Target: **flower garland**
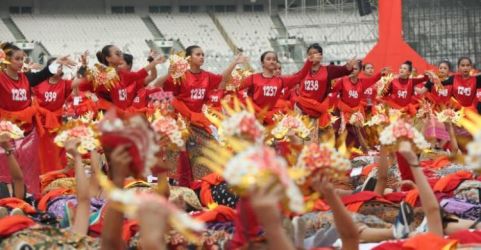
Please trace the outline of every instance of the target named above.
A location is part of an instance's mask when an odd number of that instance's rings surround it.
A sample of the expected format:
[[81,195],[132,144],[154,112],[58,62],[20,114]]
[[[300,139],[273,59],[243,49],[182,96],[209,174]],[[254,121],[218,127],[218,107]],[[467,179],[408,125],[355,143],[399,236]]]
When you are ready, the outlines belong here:
[[333,178],[339,177],[345,174],[351,167],[351,163],[349,159],[348,159],[330,145],[326,143],[317,144],[312,142],[311,144],[305,145],[300,154],[298,160],[296,167],[302,169],[307,170],[306,174],[309,175],[320,172],[323,176],[327,176]]
[[95,91],[98,87],[103,86],[109,91],[118,84],[118,83],[120,79],[115,68],[111,67],[108,67],[104,65],[100,64],[96,63],[93,68],[89,68],[86,73],[87,79],[88,81],[92,82]]
[[294,135],[304,140],[308,140],[311,130],[312,130],[312,126],[307,125],[302,116],[298,115],[295,116],[291,115],[282,115],[275,118],[275,120],[279,121],[271,131],[271,135],[276,139],[281,141],[288,140],[288,137]]
[[0,134],[8,134],[10,138],[16,140],[24,137],[24,131],[21,129],[15,124],[9,121],[3,120],[1,121],[0,122]]
[[407,139],[413,142],[419,150],[424,150],[430,148],[430,145],[419,131],[410,124],[401,119],[400,119],[388,125],[381,133],[379,140],[382,145],[394,145],[401,139]]
[[80,154],[84,155],[94,150],[99,149],[100,143],[97,138],[98,134],[91,125],[84,124],[77,121],[72,121],[65,126],[57,135],[54,139],[55,144],[60,147],[64,147],[66,142],[70,140],[78,140],[79,142],[77,149]]

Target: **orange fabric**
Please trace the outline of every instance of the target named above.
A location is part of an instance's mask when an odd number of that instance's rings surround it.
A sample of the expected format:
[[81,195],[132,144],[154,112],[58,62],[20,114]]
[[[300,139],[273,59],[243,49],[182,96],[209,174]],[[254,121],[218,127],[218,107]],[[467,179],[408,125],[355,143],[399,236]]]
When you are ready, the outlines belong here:
[[205,206],[215,203],[213,199],[210,187],[213,185],[217,185],[221,183],[223,180],[223,178],[217,174],[213,173],[203,177],[201,180],[200,195],[199,193],[201,203]]
[[135,234],[138,230],[139,226],[137,221],[131,220],[125,221],[122,227],[122,239],[126,242],[128,242]]
[[177,99],[178,98],[173,98],[172,103],[172,105],[175,109],[178,112],[184,117],[188,119],[189,119],[190,123],[198,127],[204,128],[207,132],[211,133],[211,131],[209,127],[211,124],[209,120],[201,113],[197,113],[190,110],[185,103]]
[[330,210],[330,206],[325,202],[324,201],[319,199],[320,200],[315,201],[313,210],[316,211],[326,211]]
[[358,111],[363,113],[364,115],[364,102],[361,101],[361,102],[358,106],[352,107],[347,104],[341,100],[338,100],[336,105],[339,109],[341,111],[345,113],[352,114],[350,113],[358,112]]
[[379,163],[375,162],[373,163],[368,165],[364,167],[363,167],[361,175],[364,176],[368,176],[369,174],[373,169],[378,167],[379,165]]
[[22,209],[22,211],[29,214],[31,213],[35,213],[35,211],[36,211],[34,207],[22,200],[17,198],[12,197],[10,198],[6,198],[0,199],[0,206],[4,206],[12,208],[18,208]]
[[[37,102],[33,98],[31,106],[23,110],[19,111],[9,111],[0,109],[0,117],[4,119],[21,122],[21,123],[32,124],[35,118],[36,126],[37,130],[40,136],[45,135],[45,129],[51,130],[59,127],[60,124],[56,115],[52,112],[46,109],[39,106]],[[42,118],[44,118],[44,122],[42,122]]]
[[438,181],[434,186],[433,191],[438,192],[453,191],[451,190],[446,190],[446,189],[450,183],[451,185],[453,181],[461,179],[471,179],[473,178],[473,174],[467,171],[458,171],[458,172],[445,176]]
[[49,201],[54,198],[61,195],[72,194],[74,193],[74,191],[70,189],[57,189],[49,192],[41,198],[37,206],[40,211],[46,211],[48,202]]
[[448,157],[448,156],[439,156],[439,157],[433,160],[419,162],[422,167],[426,167],[435,169],[439,169],[444,167],[451,163]]
[[419,191],[417,189],[413,189],[409,191],[408,192],[405,198],[405,201],[410,204],[410,205],[414,207],[419,196]]
[[31,219],[25,216],[13,215],[11,216],[7,216],[0,219],[0,235],[2,238],[10,235],[14,233],[35,225],[35,222]]
[[362,200],[361,202],[357,202],[346,205],[347,210],[351,211],[352,212],[357,212],[359,211],[361,207],[364,203]]
[[220,222],[233,221],[236,216],[236,211],[233,209],[229,207],[221,205],[220,205],[215,208],[215,209],[204,212],[202,212],[198,214],[194,214],[193,217],[198,220],[205,222]]
[[453,240],[445,239],[439,236],[432,233],[425,233],[423,234],[417,235],[413,237],[406,240],[403,245],[401,249],[412,250],[420,250],[428,248],[431,249],[436,249],[445,250],[456,249],[457,244],[457,240]]
[[63,173],[53,172],[49,172],[40,176],[40,178],[41,190],[42,190],[46,187],[52,182],[57,179],[70,177],[69,176]]
[[115,106],[110,102],[102,98],[100,98],[96,101],[98,102],[94,102],[97,110],[108,110]]
[[319,116],[319,127],[324,128],[330,124],[330,115],[328,111],[328,110],[330,106],[330,100],[329,98],[325,98],[325,100],[321,102],[308,98],[300,96],[298,96],[296,100],[304,109],[308,109],[309,110],[305,112],[310,112],[316,114],[316,116]]

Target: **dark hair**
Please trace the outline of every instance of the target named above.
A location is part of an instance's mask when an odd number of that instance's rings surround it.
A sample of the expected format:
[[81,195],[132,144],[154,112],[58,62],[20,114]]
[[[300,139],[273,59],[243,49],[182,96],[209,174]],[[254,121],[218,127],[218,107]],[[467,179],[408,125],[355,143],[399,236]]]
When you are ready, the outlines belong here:
[[362,70],[365,70],[367,65],[370,65],[375,66],[371,63],[367,63],[362,65]]
[[463,60],[468,60],[471,65],[473,64],[471,58],[470,58],[466,56],[462,56],[464,57],[460,57],[458,60],[458,65],[457,63],[458,67]]
[[47,67],[48,66],[54,62],[54,61],[58,59],[55,57],[51,57],[53,58],[48,59],[46,65],[47,63]]
[[130,54],[124,53],[123,56],[123,58],[127,65],[132,66],[133,62],[133,56]]
[[4,51],[4,52],[7,57],[11,57],[16,51],[20,51],[21,49],[12,43],[7,42],[5,43],[0,44],[0,49]]
[[106,57],[111,56],[111,54],[110,49],[115,46],[113,45],[107,45],[103,47],[102,50],[97,52],[96,55],[97,58],[99,62],[107,66],[108,66],[108,61],[107,63]]
[[323,54],[323,50],[321,46],[320,47],[319,43],[314,43],[310,45],[309,46],[307,49],[306,53],[308,53],[310,49],[315,49],[321,54]]
[[441,64],[446,64],[448,68],[448,70],[450,70],[451,72],[452,67],[451,63],[446,59],[441,60],[438,64],[438,68]]
[[194,49],[202,48],[200,46],[196,45],[192,45],[186,48],[186,57],[191,56],[193,52]]
[[277,55],[278,54],[274,51],[264,51],[266,52],[262,53],[260,59],[260,60],[262,64],[267,54],[272,53],[275,55],[277,63],[278,62],[279,62]]
[[408,66],[409,73],[410,71],[411,73],[413,69],[413,65],[411,61],[409,60],[405,61],[403,64]]

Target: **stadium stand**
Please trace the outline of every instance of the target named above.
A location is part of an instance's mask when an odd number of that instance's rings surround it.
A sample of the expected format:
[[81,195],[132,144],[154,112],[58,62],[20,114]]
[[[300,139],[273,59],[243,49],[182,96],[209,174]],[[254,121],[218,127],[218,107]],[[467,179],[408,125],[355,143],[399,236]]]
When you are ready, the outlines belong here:
[[8,28],[4,23],[0,21],[0,41],[15,41],[15,38]]
[[204,50],[206,56],[205,58],[205,67],[215,72],[220,72],[231,59],[233,54],[226,42],[208,14],[203,13],[189,14],[177,14],[151,15],[152,20],[166,39],[178,39],[183,45],[185,47],[195,44],[201,46]]
[[89,49],[92,60],[95,56],[95,52],[99,50],[105,45],[110,44],[114,44],[118,46],[124,51],[133,54],[136,59],[134,62],[134,67],[142,66],[149,52],[149,48],[144,40],[149,39],[153,39],[152,35],[139,16],[135,15],[27,15],[15,15],[11,17],[29,40],[40,41],[51,55],[73,54],[77,56],[81,54],[84,50]]

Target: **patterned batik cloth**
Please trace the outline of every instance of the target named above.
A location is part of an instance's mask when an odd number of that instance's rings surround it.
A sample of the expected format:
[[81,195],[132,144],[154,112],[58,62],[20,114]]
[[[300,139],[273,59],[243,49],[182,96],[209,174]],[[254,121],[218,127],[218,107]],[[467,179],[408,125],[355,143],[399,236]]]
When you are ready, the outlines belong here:
[[46,250],[72,250],[77,249],[81,250],[94,249],[100,249],[100,240],[87,236],[81,236],[71,232],[71,231],[48,226],[43,226],[37,225],[32,227],[31,227],[15,233],[4,239],[0,243],[0,249],[9,250],[25,249]]
[[204,145],[215,139],[204,130],[194,126],[190,126],[190,135],[187,142],[186,146],[192,170],[194,180],[198,180],[213,172],[209,168],[199,163],[198,160],[203,154],[202,150],[203,150]]

